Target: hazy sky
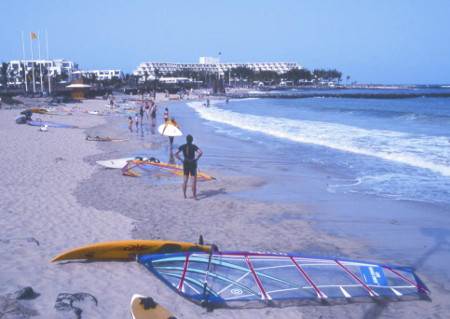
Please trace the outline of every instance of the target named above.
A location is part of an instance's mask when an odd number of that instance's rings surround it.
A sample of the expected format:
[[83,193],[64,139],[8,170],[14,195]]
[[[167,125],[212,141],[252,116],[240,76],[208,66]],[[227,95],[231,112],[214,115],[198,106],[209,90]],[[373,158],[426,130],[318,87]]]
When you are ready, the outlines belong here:
[[[168,0],[164,1],[142,0],[78,0],[74,1],[26,0],[0,0],[2,11],[0,22],[0,61],[22,59],[22,30],[25,34],[26,59],[31,58],[29,31],[41,34],[41,57],[46,58],[45,30],[48,34],[50,58],[72,60],[79,64],[80,69],[120,69],[129,74],[143,61],[197,63],[200,56],[217,57],[221,51],[221,62],[297,62],[302,66],[311,70],[318,68],[335,68],[343,73],[344,84],[347,76],[359,83],[450,83],[450,0],[225,0]],[[38,54],[36,39],[33,43],[36,59]]]

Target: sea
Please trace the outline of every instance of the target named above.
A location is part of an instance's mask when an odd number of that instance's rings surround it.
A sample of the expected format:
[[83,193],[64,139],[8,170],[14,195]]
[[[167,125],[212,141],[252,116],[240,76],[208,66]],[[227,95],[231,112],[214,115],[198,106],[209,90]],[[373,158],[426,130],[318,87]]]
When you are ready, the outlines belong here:
[[[248,98],[217,99],[209,96],[209,106],[203,101],[187,101],[191,115],[200,118],[211,134],[219,138],[217,142],[199,139],[214,147],[213,151],[208,150],[200,161],[207,166],[214,166],[229,174],[255,174],[266,177],[268,182],[263,186],[234,196],[271,202],[280,201],[290,203],[305,202],[302,167],[307,166],[330,173],[325,186],[327,192],[334,194],[353,193],[384,197],[394,200],[406,200],[445,205],[450,204],[450,97],[429,97],[429,93],[450,93],[450,87],[439,88],[330,90],[287,90],[266,92],[266,97],[260,98],[260,91],[250,92]],[[396,95],[418,94],[422,97],[406,98],[386,98],[386,94]],[[338,97],[339,93],[360,95],[358,98]],[[304,94],[313,94],[315,97],[300,97]],[[194,130],[195,134],[207,134],[203,132]],[[380,98],[373,97],[380,93]]]

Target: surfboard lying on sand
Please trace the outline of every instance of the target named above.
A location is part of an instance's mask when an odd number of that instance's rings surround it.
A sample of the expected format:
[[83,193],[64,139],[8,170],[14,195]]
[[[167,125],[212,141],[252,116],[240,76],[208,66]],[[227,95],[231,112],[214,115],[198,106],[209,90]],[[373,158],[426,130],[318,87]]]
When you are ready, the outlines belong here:
[[182,132],[174,125],[170,124],[161,124],[158,128],[158,132],[163,135],[166,136],[173,137],[178,136],[182,136]]
[[153,158],[137,157],[124,157],[126,158],[110,159],[111,160],[96,161],[96,163],[107,168],[117,169],[121,169],[126,165],[128,161],[132,160],[147,161],[159,162],[159,160]]
[[54,258],[51,262],[66,260],[86,259],[91,260],[123,259],[128,260],[133,260],[135,255],[152,254],[156,253],[160,254],[197,251],[210,251],[210,248],[206,246],[189,243],[172,241],[150,240],[126,240],[122,241],[117,241],[98,243],[76,248],[63,253]]
[[39,114],[56,115],[70,115],[72,114],[71,110],[66,109],[62,108],[52,108],[48,109],[42,108],[32,107],[34,108],[28,108],[31,112]]
[[43,108],[33,107],[32,108],[28,108],[28,110],[34,113],[40,114],[44,114],[55,115],[55,113],[49,110]]
[[86,140],[90,141],[94,141],[111,142],[117,142],[129,140],[129,138],[114,138],[106,137],[92,136],[88,136],[87,135]]
[[131,301],[131,311],[134,319],[176,319],[177,317],[172,314],[172,313],[162,306],[154,301],[153,298],[149,297],[141,296],[143,295],[133,294]]

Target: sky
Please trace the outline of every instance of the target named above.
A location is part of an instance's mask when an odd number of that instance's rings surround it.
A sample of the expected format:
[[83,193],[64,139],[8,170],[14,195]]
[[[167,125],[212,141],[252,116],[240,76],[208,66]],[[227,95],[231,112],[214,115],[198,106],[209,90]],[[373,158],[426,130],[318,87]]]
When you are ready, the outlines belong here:
[[[22,32],[25,39],[25,54],[27,59],[31,58],[30,31],[40,35],[41,57],[46,58],[46,31],[48,35],[49,58],[70,60],[78,63],[80,69],[86,70],[101,69],[119,69],[126,73],[132,73],[141,62],[163,62],[196,63],[201,56],[217,57],[220,51],[220,62],[296,62],[306,69],[336,69],[343,74],[343,83],[352,82],[374,84],[450,84],[450,0],[213,0],[168,0],[164,1],[144,0],[67,0],[63,1],[45,0],[0,0],[2,11],[0,22],[0,62],[23,59]],[[38,40],[33,40],[34,58],[38,58]]]

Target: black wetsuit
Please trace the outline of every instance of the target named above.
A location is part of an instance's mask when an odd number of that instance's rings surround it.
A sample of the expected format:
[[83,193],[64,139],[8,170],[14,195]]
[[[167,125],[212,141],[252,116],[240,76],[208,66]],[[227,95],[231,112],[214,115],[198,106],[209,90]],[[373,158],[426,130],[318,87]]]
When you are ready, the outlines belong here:
[[183,152],[184,159],[183,163],[184,175],[187,175],[196,176],[197,172],[197,163],[195,159],[195,154],[198,149],[198,147],[194,144],[183,144],[177,149],[182,152]]

